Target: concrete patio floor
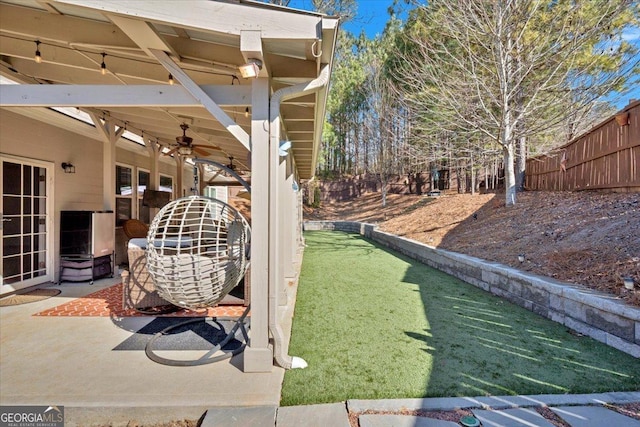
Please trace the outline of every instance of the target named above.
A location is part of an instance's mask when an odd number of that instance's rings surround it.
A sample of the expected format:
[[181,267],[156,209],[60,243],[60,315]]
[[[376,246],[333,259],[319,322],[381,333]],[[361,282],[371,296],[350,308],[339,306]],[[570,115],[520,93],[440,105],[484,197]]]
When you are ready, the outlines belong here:
[[[242,368],[242,354],[231,359],[207,365],[191,367],[175,367],[158,364],[147,358],[144,351],[115,351],[114,348],[133,335],[133,331],[152,321],[153,317],[132,317],[115,320],[109,317],[41,317],[34,314],[119,283],[120,278],[97,280],[95,284],[65,282],[59,287],[61,294],[43,301],[0,308],[0,405],[64,405],[67,425],[82,425],[84,419],[93,423],[133,419],[151,422],[200,417],[204,411],[213,407],[278,406],[284,370],[275,366],[270,373],[243,373]],[[292,307],[287,307],[283,312],[285,330],[290,333]],[[179,351],[180,358],[201,356],[203,352]],[[161,352],[164,357],[173,357],[173,352]]]

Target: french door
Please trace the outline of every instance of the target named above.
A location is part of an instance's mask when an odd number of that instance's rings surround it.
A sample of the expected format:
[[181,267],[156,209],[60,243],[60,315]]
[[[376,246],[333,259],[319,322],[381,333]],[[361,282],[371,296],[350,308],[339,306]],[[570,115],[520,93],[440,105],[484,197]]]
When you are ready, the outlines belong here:
[[0,155],[0,188],[2,192],[0,200],[0,236],[2,243],[0,250],[0,275],[2,279],[0,294],[9,292],[53,280],[53,250],[52,235],[53,223],[52,200],[52,183],[53,175],[51,163]]

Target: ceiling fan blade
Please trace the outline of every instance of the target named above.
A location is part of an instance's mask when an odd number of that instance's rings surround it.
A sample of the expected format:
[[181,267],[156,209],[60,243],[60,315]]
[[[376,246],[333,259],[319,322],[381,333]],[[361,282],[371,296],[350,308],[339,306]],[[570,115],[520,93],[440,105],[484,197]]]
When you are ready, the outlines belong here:
[[206,145],[198,144],[193,144],[190,146],[194,147],[197,147],[204,150],[215,151],[222,151],[222,149],[218,147]]
[[211,153],[200,147],[193,146],[191,147],[193,152],[198,154],[202,156],[207,156]]
[[174,148],[169,151],[165,153],[164,154],[168,156],[172,155],[174,153],[178,150],[179,147],[176,147]]

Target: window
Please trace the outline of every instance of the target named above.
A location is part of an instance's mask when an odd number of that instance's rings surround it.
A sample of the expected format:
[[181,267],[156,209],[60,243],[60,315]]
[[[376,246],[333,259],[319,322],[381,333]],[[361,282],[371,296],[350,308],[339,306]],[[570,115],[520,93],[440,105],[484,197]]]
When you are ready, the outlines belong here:
[[138,168],[137,202],[138,210],[138,219],[146,224],[150,224],[150,208],[147,206],[143,206],[143,199],[144,191],[149,188],[150,176],[149,172]]
[[228,191],[227,187],[221,186],[207,186],[204,190],[204,196],[207,197],[217,199],[222,201],[228,204]]
[[[137,167],[134,174],[134,168],[126,165],[116,165],[116,226],[122,226],[123,222],[132,218],[136,218],[148,224],[152,220],[149,206],[143,206],[143,197],[145,189],[149,188],[151,175],[149,171]],[[173,195],[173,177],[165,175],[160,175],[160,190],[168,192]],[[132,182],[135,175],[136,183]]]
[[133,212],[132,199],[133,193],[132,168],[127,166],[120,165],[116,165],[116,226],[121,226],[124,221],[132,218]]
[[164,175],[160,175],[160,177],[159,190],[171,193],[173,197],[173,178],[170,176]]

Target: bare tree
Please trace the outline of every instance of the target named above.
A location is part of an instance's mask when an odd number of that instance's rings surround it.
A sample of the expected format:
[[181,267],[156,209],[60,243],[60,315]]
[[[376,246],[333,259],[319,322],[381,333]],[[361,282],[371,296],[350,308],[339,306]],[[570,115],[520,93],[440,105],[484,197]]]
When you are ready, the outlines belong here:
[[401,120],[386,78],[384,74],[384,47],[381,40],[369,42],[368,54],[366,58],[367,67],[366,72],[365,90],[367,94],[367,106],[364,123],[363,136],[373,148],[369,162],[371,172],[375,173],[380,181],[382,198],[382,207],[386,206],[389,180],[400,168],[397,155],[399,130],[398,121]]
[[449,129],[462,137],[493,140],[501,147],[505,170],[505,202],[508,207],[516,202],[516,170],[514,163],[517,151],[522,159],[518,170],[524,170],[528,139],[541,135],[573,115],[589,110],[599,97],[623,85],[625,80],[638,66],[640,60],[629,56],[633,49],[612,35],[637,12],[637,3],[624,0],[595,0],[588,2],[525,0],[461,1],[433,0],[426,6],[420,6],[414,14],[414,20],[405,33],[408,37],[400,51],[396,78],[402,82],[403,98],[412,108],[423,111],[422,126]]

